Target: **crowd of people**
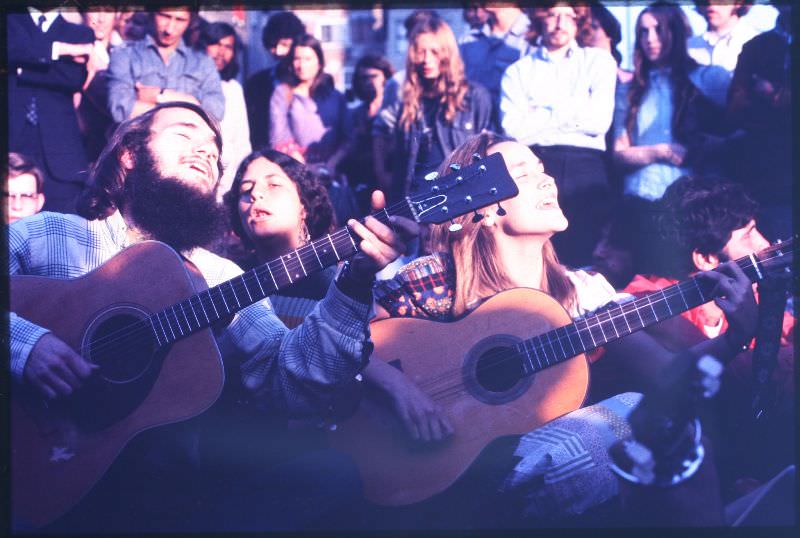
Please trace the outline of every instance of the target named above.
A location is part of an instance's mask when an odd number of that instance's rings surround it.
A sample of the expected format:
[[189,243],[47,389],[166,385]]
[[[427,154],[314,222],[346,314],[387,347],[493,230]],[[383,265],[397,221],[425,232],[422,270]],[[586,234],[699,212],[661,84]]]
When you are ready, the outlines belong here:
[[[694,36],[681,6],[661,0],[646,5],[636,19],[631,72],[622,68],[620,22],[599,2],[551,2],[529,7],[491,0],[466,2],[463,14],[469,29],[458,37],[435,9],[417,9],[405,21],[408,49],[404,66],[371,52],[358,59],[347,92],[336,89],[321,43],[292,11],[271,12],[260,39],[269,57],[267,68],[240,79],[239,59],[247,44],[228,23],[205,21],[192,7],[86,9],[82,24],[71,23],[45,1],[8,16],[9,153],[7,174],[8,274],[71,278],[89,273],[130,246],[150,238],[162,241],[192,261],[210,287],[280,259],[292,284],[241,310],[217,337],[227,375],[222,395],[211,409],[187,421],[150,430],[135,438],[96,487],[46,530],[143,532],[467,528],[668,524],[633,514],[609,465],[608,447],[631,432],[619,425],[682,353],[715,355],[725,366],[720,395],[704,413],[707,462],[682,499],[653,500],[674,504],[677,525],[725,525],[733,518],[721,506],[756,491],[793,462],[794,418],[793,300],[787,301],[779,343],[765,381],[755,380],[759,296],[736,261],[791,236],[791,7],[781,3],[775,29],[759,34],[744,21],[750,2],[695,2],[708,30]],[[356,465],[330,447],[319,429],[293,418],[325,416],[358,375],[393,411],[406,437],[430,450],[459,436],[449,411],[404,371],[371,354],[369,321],[409,317],[454,323],[506,289],[530,288],[548,293],[572,320],[584,318],[700,274],[715,300],[602,347],[588,356],[592,382],[583,407],[529,433],[517,432],[490,445],[456,483],[426,501],[399,508],[376,507],[362,498]],[[520,191],[515,198],[441,225],[422,226],[396,215],[383,222],[367,214],[436,188],[436,177],[499,153]],[[48,399],[67,398],[86,384],[97,368],[48,329],[11,312],[11,378]],[[304,248],[320,240],[347,224],[360,250],[352,260],[293,281],[283,255]],[[764,420],[751,419],[750,394],[766,383],[771,387],[771,406]]]

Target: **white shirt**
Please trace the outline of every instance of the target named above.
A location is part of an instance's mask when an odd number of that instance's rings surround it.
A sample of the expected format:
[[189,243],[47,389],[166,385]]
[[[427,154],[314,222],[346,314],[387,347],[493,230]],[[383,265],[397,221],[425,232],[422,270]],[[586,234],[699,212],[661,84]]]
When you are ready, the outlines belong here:
[[550,57],[545,47],[540,46],[507,68],[501,82],[500,107],[501,125],[506,133],[526,145],[564,145],[605,150],[605,135],[611,124],[614,106],[617,66],[612,56],[606,51],[596,48],[581,48],[573,41],[563,58],[557,60]]
[[221,122],[221,131],[223,143],[223,149],[221,158],[224,171],[217,191],[218,199],[230,189],[237,169],[242,160],[251,152],[249,126],[245,101],[242,87],[236,79],[221,81],[222,91],[225,101],[225,113]]

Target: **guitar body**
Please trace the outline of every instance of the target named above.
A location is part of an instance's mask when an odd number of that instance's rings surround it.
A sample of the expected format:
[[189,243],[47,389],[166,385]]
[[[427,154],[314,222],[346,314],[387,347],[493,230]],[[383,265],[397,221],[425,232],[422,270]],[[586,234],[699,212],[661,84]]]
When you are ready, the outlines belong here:
[[[144,340],[118,338],[119,330],[194,294],[206,285],[200,274],[192,274],[181,258],[167,246],[156,242],[144,242],[126,249],[95,270],[79,278],[64,280],[27,276],[15,276],[10,279],[11,311],[47,329],[89,360],[100,365],[87,385],[78,392],[79,398],[61,399],[46,403],[42,397],[19,385],[14,385],[11,409],[11,439],[12,509],[17,527],[40,527],[60,517],[82,498],[101,477],[130,439],[138,433],[152,427],[187,419],[207,409],[219,397],[224,380],[221,358],[210,329],[204,329],[159,350]],[[146,335],[150,325],[139,322],[137,336]],[[89,346],[92,339],[103,344]]]
[[372,359],[385,361],[399,368],[438,403],[456,432],[447,441],[426,445],[414,442],[404,428],[384,394],[367,385],[363,399],[353,417],[339,424],[328,436],[332,446],[353,456],[360,470],[367,499],[379,505],[396,506],[418,502],[446,489],[463,473],[491,440],[504,435],[525,433],[581,406],[588,391],[588,364],[584,354],[528,376],[520,376],[510,360],[496,362],[502,351],[527,338],[570,323],[571,318],[561,305],[544,293],[524,287],[498,293],[464,318],[450,323],[404,318],[385,319],[371,324],[371,332],[375,347]]

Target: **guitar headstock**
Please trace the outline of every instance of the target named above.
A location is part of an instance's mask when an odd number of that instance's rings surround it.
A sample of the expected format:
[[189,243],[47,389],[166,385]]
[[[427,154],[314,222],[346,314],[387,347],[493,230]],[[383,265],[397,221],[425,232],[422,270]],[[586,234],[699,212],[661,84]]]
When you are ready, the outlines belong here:
[[495,153],[464,167],[452,166],[449,174],[440,177],[433,173],[425,177],[430,186],[428,192],[418,193],[408,198],[417,222],[425,224],[438,224],[518,195],[518,187],[509,173],[501,153]]
[[793,259],[795,236],[784,241],[778,240],[772,245],[759,252],[755,255],[763,273],[770,276],[779,276],[791,274]]

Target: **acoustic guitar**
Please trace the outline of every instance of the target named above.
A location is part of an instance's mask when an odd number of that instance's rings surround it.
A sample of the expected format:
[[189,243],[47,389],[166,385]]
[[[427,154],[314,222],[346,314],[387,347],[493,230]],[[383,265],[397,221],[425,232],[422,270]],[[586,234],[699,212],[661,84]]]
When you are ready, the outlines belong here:
[[[412,441],[384,393],[366,383],[362,400],[351,417],[336,424],[328,436],[332,446],[353,456],[359,468],[368,500],[380,505],[397,506],[419,502],[446,489],[458,478],[491,440],[504,435],[523,434],[581,406],[586,397],[589,379],[586,352],[710,301],[714,283],[697,277],[574,321],[560,304],[543,292],[524,288],[508,290],[491,297],[462,319],[448,323],[410,318],[391,318],[372,323],[371,332],[375,347],[372,360],[382,360],[398,368],[440,405],[455,430],[453,435],[443,442],[426,444]],[[788,270],[793,256],[791,240],[736,261],[753,282],[772,272]]]
[[[11,480],[12,514],[16,528],[37,528],[53,521],[65,513],[94,486],[131,438],[146,429],[191,418],[209,408],[219,395],[225,377],[211,328],[244,308],[301,279],[358,252],[358,238],[346,227],[207,290],[201,276],[193,274],[181,258],[165,244],[149,241],[129,247],[92,272],[75,279],[63,280],[29,276],[13,276],[10,280],[11,311],[49,330],[98,367],[84,387],[71,397],[49,402],[25,386],[13,386],[11,413]],[[391,215],[404,216],[422,224],[439,223],[515,196],[519,192],[499,153],[462,168],[453,165],[450,173],[431,181],[430,191],[409,198],[372,216],[389,225]]]

